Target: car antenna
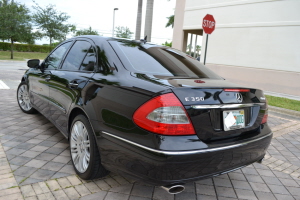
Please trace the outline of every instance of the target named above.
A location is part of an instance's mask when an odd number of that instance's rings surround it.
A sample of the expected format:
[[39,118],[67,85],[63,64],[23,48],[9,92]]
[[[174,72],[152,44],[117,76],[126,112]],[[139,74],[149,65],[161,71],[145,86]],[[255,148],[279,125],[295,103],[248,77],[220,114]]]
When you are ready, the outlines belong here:
[[147,41],[147,34],[144,39],[140,39],[141,42],[144,42],[144,45]]

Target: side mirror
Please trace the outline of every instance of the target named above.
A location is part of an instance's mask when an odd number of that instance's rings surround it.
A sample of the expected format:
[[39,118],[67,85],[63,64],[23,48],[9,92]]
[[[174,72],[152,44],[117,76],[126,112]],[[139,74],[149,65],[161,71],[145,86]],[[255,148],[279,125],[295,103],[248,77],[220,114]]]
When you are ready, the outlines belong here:
[[32,60],[28,60],[27,65],[29,68],[37,68],[40,64],[40,60],[38,59],[30,59]]

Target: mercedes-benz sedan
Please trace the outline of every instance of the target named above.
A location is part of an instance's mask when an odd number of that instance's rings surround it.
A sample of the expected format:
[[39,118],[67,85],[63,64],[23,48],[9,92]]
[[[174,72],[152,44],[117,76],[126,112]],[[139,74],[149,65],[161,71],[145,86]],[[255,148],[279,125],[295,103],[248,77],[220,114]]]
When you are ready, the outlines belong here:
[[96,36],[82,36],[67,40],[56,47],[41,64],[39,60],[28,60],[29,70],[24,74],[17,92],[17,99],[21,109],[26,113],[40,112],[55,125],[70,142],[70,153],[76,173],[83,179],[93,179],[105,176],[111,171],[127,175],[155,185],[166,186],[181,186],[185,183],[225,173],[248,165],[263,159],[272,137],[272,133],[267,123],[267,104],[263,92],[259,89],[245,87],[226,81],[190,56],[176,49],[138,41]]

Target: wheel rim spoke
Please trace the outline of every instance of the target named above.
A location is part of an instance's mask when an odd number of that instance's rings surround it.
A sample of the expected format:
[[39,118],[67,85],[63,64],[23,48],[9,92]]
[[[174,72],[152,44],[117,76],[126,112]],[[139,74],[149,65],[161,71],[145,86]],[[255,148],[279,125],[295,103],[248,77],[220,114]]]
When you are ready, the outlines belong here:
[[83,161],[82,164],[83,162],[83,167],[86,168],[88,167],[88,162],[89,164],[88,160],[87,153],[88,152],[84,153],[83,157]]
[[90,148],[90,141],[89,140],[85,140],[84,142],[85,148]]
[[74,165],[76,168],[80,173],[84,173],[87,169],[89,165],[90,159],[90,143],[87,130],[85,126],[81,121],[78,121],[74,123],[74,124],[71,131],[70,145],[71,149],[71,155]]
[[76,153],[73,159],[75,164],[75,166],[79,172],[79,166],[78,166],[80,162],[79,159],[80,161],[80,156],[77,152],[77,155]]
[[90,159],[90,153],[88,152],[86,152],[85,157],[87,163],[89,163]]

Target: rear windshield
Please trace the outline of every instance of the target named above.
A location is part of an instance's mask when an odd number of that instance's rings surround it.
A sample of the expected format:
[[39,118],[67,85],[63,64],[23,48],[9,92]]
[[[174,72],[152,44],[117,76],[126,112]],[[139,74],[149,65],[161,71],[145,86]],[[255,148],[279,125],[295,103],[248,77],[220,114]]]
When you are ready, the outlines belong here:
[[113,41],[109,41],[111,45],[115,50],[125,66],[127,70],[139,73],[165,76],[169,77],[184,78],[200,78],[219,79],[223,79],[217,75],[192,57],[178,50],[171,48],[159,46],[151,44],[142,44],[137,42],[124,40],[115,40]]

